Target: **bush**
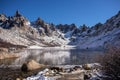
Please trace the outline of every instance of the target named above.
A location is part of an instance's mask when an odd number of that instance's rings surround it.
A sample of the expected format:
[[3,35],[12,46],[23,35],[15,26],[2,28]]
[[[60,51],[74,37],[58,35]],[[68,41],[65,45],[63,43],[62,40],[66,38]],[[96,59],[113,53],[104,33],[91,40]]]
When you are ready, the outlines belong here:
[[103,67],[104,75],[108,77],[105,78],[105,80],[120,80],[120,49],[113,47],[115,48],[111,47],[113,48],[107,50],[107,51],[103,57],[102,60],[101,65],[103,65]]

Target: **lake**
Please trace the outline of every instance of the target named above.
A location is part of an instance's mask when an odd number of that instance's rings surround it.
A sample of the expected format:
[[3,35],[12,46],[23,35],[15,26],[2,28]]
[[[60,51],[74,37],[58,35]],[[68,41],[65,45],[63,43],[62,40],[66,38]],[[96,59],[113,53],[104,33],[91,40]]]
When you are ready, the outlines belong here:
[[21,57],[13,59],[8,59],[0,60],[0,65],[21,65],[25,62],[29,60],[33,59],[42,64],[53,65],[78,65],[86,63],[95,63],[96,61],[103,52],[99,50],[89,50],[73,49],[66,49],[68,50],[62,49],[29,49],[25,50],[19,53],[21,56]]

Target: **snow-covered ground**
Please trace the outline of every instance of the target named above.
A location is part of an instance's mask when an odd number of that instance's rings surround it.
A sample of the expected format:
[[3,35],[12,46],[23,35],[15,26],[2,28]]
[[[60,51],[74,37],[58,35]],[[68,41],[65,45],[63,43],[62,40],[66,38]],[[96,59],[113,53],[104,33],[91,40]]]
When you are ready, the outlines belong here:
[[28,49],[43,49],[43,47],[36,45],[31,45],[33,46],[28,46]]
[[113,29],[113,30],[106,33],[104,32],[100,34],[97,36],[92,36],[88,37],[90,36],[82,37],[77,37],[75,42],[71,43],[74,44],[79,48],[81,49],[94,48],[103,48],[106,43],[110,43],[114,45],[115,44],[120,41],[118,39],[118,34],[120,34],[120,28],[117,28]]

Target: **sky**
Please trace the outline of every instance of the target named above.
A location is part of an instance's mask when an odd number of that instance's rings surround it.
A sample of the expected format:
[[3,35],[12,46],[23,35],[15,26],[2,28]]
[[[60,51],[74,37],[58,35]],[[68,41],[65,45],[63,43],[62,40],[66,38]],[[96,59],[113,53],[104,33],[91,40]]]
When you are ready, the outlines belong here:
[[45,22],[57,24],[70,24],[74,23],[78,26],[85,24],[88,26],[92,26],[99,22],[104,23],[105,23],[106,20],[118,13],[119,10],[120,12],[120,0],[0,0],[0,13],[3,13],[7,15],[8,16],[13,16],[15,14],[16,10],[20,10],[18,11],[24,16],[31,21],[34,21],[39,17],[45,21]]

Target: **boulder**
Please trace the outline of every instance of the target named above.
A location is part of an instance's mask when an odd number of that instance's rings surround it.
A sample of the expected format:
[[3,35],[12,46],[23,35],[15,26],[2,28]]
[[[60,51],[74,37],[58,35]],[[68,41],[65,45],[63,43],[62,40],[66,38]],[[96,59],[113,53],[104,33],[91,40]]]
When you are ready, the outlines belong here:
[[34,60],[31,60],[27,62],[22,65],[21,69],[24,73],[25,72],[38,69],[45,67],[45,65],[44,64],[40,64]]
[[82,64],[83,69],[87,70],[91,70],[92,68],[91,64],[84,64],[83,66]]

